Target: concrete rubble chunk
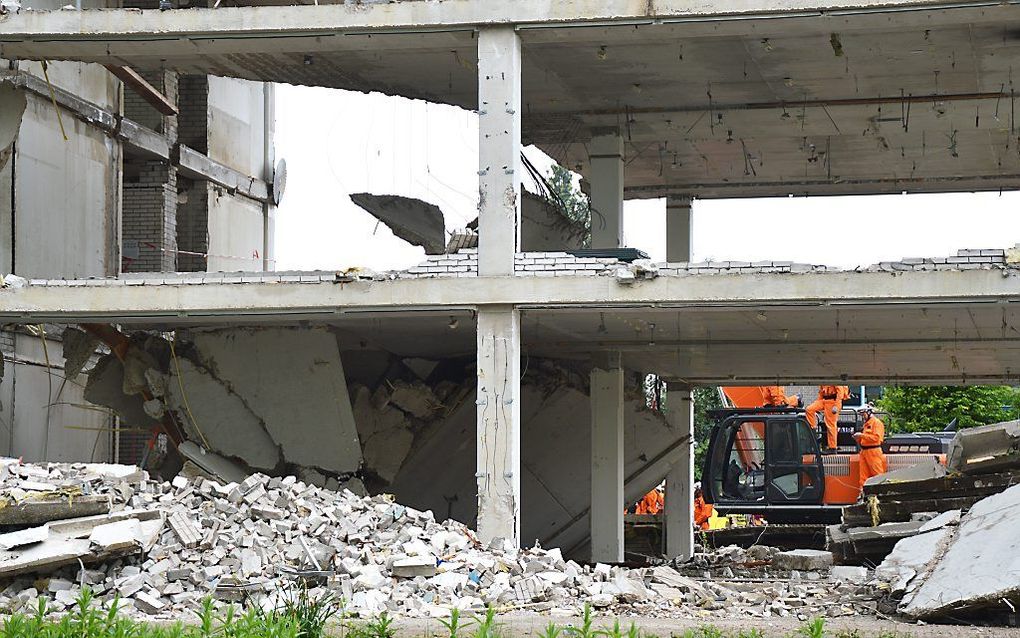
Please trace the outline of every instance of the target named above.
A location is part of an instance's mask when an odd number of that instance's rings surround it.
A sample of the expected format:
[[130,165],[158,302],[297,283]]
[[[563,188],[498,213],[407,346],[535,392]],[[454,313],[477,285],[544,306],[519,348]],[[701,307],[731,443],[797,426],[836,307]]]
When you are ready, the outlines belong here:
[[187,515],[183,512],[179,511],[175,511],[168,517],[167,522],[170,527],[178,537],[183,547],[191,549],[198,546],[202,539],[202,535]]
[[109,552],[141,548],[142,534],[141,522],[136,519],[129,519],[96,526],[88,537],[89,542],[95,545],[100,551]]
[[918,481],[928,479],[944,477],[947,472],[945,466],[933,457],[913,465],[895,470],[869,478],[864,485],[871,486],[892,483]]
[[959,431],[951,442],[947,458],[947,466],[949,471],[967,474],[982,474],[1020,467],[1020,420],[1005,422],[963,429]]
[[436,574],[436,560],[429,555],[402,558],[394,561],[391,569],[394,576],[401,578],[411,578],[420,577],[430,578]]
[[858,584],[863,584],[867,582],[869,578],[869,572],[866,567],[858,566],[834,566],[830,572],[829,576],[830,580],[837,581],[843,581]]
[[827,569],[833,565],[833,556],[831,552],[820,550],[813,550],[805,549],[803,550],[794,550],[777,553],[773,559],[775,567],[783,569],[806,571]]
[[44,541],[49,537],[49,529],[48,524],[36,527],[29,528],[22,530],[0,534],[0,549],[8,550]]

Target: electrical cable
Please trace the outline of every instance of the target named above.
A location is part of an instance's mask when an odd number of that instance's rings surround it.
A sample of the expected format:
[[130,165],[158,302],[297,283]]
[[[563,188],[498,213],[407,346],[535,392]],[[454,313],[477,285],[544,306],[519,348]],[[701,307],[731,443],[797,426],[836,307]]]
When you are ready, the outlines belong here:
[[171,355],[174,362],[178,384],[184,404],[186,412],[193,425],[201,438],[204,446],[209,450],[210,446],[204,434],[198,425],[193,415],[183,386],[182,377],[179,361],[175,351],[175,345],[176,335],[175,338],[167,341],[169,342]]

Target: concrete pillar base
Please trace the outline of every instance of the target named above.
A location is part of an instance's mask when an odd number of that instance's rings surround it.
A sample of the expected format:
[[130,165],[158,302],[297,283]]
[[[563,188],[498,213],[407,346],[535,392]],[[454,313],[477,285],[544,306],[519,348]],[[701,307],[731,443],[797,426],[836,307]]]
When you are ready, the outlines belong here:
[[496,307],[479,311],[477,330],[477,457],[478,537],[485,544],[496,538],[503,538],[516,546],[520,546],[520,460],[521,438],[520,413],[520,313],[510,306],[502,308]]
[[666,406],[668,420],[675,431],[678,440],[686,438],[686,442],[679,447],[680,457],[667,474],[665,498],[665,515],[666,557],[688,560],[693,554],[694,535],[693,530],[693,479],[694,460],[693,437],[693,396],[689,387],[667,383]]
[[615,355],[603,361],[596,361],[591,373],[592,452],[591,539],[591,559],[595,562],[620,563],[624,558],[624,380],[619,355]]

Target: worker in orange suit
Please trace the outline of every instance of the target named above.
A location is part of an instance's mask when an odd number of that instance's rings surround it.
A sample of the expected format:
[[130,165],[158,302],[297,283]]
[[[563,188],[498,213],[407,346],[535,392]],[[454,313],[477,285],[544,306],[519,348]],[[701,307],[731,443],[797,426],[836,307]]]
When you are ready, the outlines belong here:
[[765,401],[764,407],[786,407],[795,408],[801,403],[799,394],[792,397],[786,397],[784,387],[780,386],[763,386],[764,397]]
[[860,484],[862,488],[867,479],[887,472],[887,461],[882,448],[885,436],[885,427],[883,422],[874,415],[874,408],[869,403],[861,408],[860,412],[865,420],[862,431],[854,434],[854,439],[861,448],[860,457]]
[[694,494],[694,525],[700,529],[705,530],[710,529],[710,524],[709,520],[712,516],[714,512],[713,506],[705,502],[702,490],[700,486],[696,486]]
[[635,512],[637,514],[654,515],[662,511],[664,504],[664,498],[662,493],[657,489],[653,489],[642,498],[638,503]]
[[805,408],[805,416],[808,423],[813,429],[817,429],[817,413],[822,410],[826,430],[826,443],[822,452],[834,452],[837,447],[837,424],[843,401],[850,396],[849,388],[845,386],[824,385],[819,388],[818,398]]

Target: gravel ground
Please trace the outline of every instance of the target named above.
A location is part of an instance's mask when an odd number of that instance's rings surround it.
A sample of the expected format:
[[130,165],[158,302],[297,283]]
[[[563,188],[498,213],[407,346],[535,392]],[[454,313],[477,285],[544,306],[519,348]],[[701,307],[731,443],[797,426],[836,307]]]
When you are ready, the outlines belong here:
[[[876,638],[883,634],[895,634],[902,638],[1017,638],[1020,634],[1018,627],[982,627],[955,625],[921,624],[869,617],[850,617],[826,619],[826,635],[831,638],[838,638],[842,634],[856,633],[861,638]],[[623,617],[620,624],[627,628],[633,620],[643,632],[664,638],[681,634],[686,630],[706,625],[712,625],[725,632],[758,629],[768,638],[785,638],[796,633],[804,624],[794,618],[753,619],[745,620],[722,619],[714,620],[707,615],[704,619],[646,619]],[[507,638],[535,636],[542,632],[551,621],[559,625],[580,624],[580,619],[536,614],[513,614],[499,617]],[[396,622],[399,638],[416,638],[445,635],[445,629],[438,620],[418,619],[403,619]],[[614,616],[598,616],[595,624],[598,629],[612,625]],[[469,628],[462,634],[467,638],[472,636]]]

